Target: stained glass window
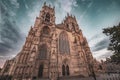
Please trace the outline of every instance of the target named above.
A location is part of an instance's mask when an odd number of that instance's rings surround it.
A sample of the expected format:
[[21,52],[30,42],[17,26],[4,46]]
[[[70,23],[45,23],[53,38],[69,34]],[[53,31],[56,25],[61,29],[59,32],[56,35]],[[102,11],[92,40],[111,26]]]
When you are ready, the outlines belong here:
[[70,52],[69,43],[68,36],[66,32],[61,32],[59,36],[59,49],[60,53],[65,54],[69,54]]

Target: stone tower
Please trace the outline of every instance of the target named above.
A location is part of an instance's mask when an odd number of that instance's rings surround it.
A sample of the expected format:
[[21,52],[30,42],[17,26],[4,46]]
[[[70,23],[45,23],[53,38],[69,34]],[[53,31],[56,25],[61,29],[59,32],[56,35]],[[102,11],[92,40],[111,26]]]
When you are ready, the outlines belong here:
[[48,7],[45,2],[43,7],[41,11],[40,12],[39,17],[36,17],[35,23],[33,27],[32,26],[29,32],[24,45],[22,49],[15,58],[12,59],[7,61],[6,62],[1,72],[1,75],[8,75],[12,76],[12,79],[15,80],[34,80],[38,79],[40,80],[44,78],[46,79],[53,80],[58,80],[56,79],[60,77],[71,76],[82,76],[86,77],[90,75],[91,73],[89,65],[93,62],[93,58],[89,47],[86,39],[83,35],[81,29],[79,29],[79,25],[77,23],[76,17],[68,14],[67,15],[61,24],[55,24],[55,11],[53,6],[53,8],[49,5]]

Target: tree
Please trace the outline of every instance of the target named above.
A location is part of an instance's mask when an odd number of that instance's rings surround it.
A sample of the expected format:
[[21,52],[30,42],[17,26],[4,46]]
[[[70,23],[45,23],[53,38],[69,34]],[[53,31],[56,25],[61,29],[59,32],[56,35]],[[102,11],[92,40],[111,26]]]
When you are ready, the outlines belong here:
[[109,36],[110,44],[109,42],[108,50],[114,51],[114,53],[111,57],[111,61],[118,63],[120,63],[120,23],[119,25],[111,27],[105,28],[103,29],[103,33],[107,36]]

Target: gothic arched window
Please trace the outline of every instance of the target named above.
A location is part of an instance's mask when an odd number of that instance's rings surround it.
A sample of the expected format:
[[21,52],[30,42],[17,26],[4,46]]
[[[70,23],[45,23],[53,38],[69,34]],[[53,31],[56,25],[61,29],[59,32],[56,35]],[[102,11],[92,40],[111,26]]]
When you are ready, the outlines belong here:
[[49,35],[50,31],[49,27],[48,26],[44,26],[42,30],[42,34]]
[[50,22],[50,14],[48,12],[45,16],[45,20],[46,22]]
[[66,53],[69,54],[70,53],[70,49],[69,46],[70,48],[69,43],[68,36],[66,32],[61,32],[59,36],[59,49],[60,53],[64,53],[62,54]]
[[42,44],[40,47],[39,52],[39,58],[42,59],[46,59],[47,57],[47,45],[46,44]]

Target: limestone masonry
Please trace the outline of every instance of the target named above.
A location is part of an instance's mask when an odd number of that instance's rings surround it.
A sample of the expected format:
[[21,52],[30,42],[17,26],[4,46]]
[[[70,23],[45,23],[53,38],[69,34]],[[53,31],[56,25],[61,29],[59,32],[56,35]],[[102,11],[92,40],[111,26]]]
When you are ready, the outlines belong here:
[[91,65],[93,64],[93,60],[94,60],[91,52],[86,39],[83,35],[81,29],[79,29],[79,25],[77,23],[76,17],[68,14],[62,22],[61,24],[55,24],[55,12],[54,8],[51,8],[51,7],[44,4],[41,11],[40,12],[39,17],[36,17],[35,23],[33,27],[32,26],[26,38],[25,44],[24,44],[22,49],[13,59],[9,60],[7,60],[3,67],[2,72],[1,70],[1,75],[7,75],[12,76],[12,80],[39,80],[43,79],[58,80],[56,79],[60,77],[73,76],[82,76],[86,77],[92,74],[91,69]]

